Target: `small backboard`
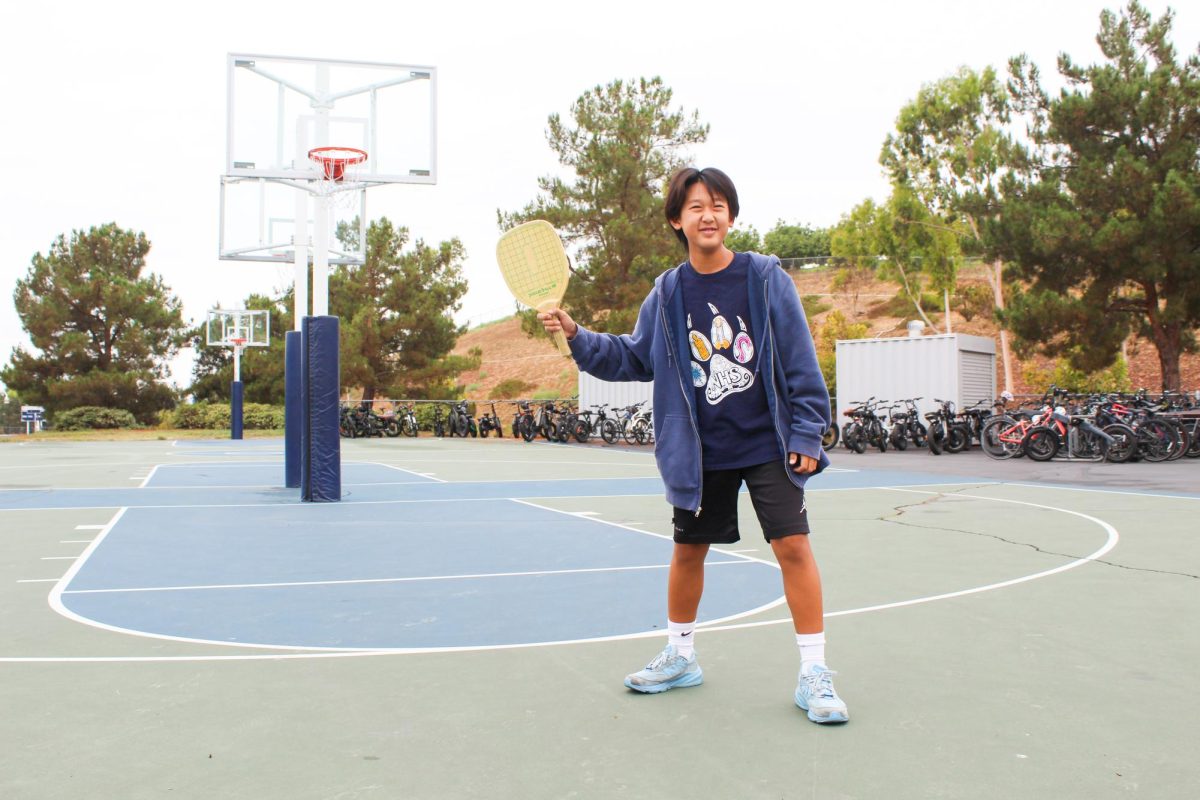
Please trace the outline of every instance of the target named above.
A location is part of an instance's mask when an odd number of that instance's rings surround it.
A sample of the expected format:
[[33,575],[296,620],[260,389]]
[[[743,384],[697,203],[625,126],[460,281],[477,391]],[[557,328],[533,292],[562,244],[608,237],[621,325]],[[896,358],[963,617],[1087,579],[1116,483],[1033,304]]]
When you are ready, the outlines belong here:
[[268,310],[224,309],[217,308],[208,312],[206,324],[206,344],[210,346],[241,347],[267,347],[270,343],[270,318]]

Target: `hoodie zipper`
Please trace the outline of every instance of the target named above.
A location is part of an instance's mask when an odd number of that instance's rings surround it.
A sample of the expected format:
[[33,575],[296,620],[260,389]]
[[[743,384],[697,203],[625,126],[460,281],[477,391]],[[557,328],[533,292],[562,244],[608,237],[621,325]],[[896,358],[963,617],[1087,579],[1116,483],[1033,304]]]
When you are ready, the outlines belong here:
[[[692,408],[692,399],[688,395],[682,376],[682,363],[674,370],[685,402],[689,409],[689,421],[693,429],[696,442],[700,444],[700,435],[695,419],[695,414]],[[660,303],[660,317],[667,343],[668,362],[673,361],[674,347],[670,329],[665,309],[665,297]],[[700,497],[703,497],[703,471],[702,467],[699,471],[699,485]],[[702,507],[698,504],[694,516],[699,517]]]
[[[764,318],[766,325],[766,340],[771,346],[764,349],[767,356],[773,359],[773,327],[770,322],[769,301],[769,281],[765,281],[763,286],[764,306]],[[772,424],[783,453],[783,458],[785,465],[789,470],[787,443],[781,435],[779,429],[777,408],[781,400],[776,394],[775,399],[776,408],[772,415]],[[767,389],[773,396],[775,391],[773,375],[775,365],[772,360],[772,376]],[[764,355],[760,354],[761,359]],[[762,363],[760,360],[760,368]]]

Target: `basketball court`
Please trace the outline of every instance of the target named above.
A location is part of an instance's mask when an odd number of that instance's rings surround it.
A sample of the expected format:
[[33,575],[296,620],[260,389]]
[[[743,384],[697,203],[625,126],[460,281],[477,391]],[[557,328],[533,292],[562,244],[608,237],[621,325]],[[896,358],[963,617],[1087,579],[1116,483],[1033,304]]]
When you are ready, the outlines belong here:
[[[625,689],[622,677],[644,665],[661,647],[671,518],[649,450],[424,438],[344,441],[341,503],[301,503],[295,489],[283,489],[283,440],[0,444],[0,512],[6,556],[0,564],[4,730],[0,793],[5,798],[137,797],[652,797],[669,793],[700,797],[1194,797],[1200,789],[1194,758],[1200,715],[1193,674],[1200,647],[1189,631],[1200,607],[1194,464],[1105,465],[1104,475],[1013,473],[977,454],[937,459],[924,454],[844,455],[810,485],[808,505],[825,585],[830,662],[852,715],[845,727],[814,726],[790,701],[798,659],[775,565],[746,505],[742,542],[710,553],[697,647],[706,676],[700,687],[647,697]],[[1122,488],[1125,473],[1156,480],[1157,491]]]

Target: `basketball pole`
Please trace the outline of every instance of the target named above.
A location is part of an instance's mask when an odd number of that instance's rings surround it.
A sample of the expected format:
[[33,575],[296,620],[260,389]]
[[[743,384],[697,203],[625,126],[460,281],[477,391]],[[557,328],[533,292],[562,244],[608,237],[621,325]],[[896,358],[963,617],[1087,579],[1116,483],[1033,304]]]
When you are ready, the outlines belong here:
[[231,439],[240,441],[243,437],[243,394],[244,388],[240,376],[240,362],[242,346],[238,341],[234,341],[234,377],[231,387]]

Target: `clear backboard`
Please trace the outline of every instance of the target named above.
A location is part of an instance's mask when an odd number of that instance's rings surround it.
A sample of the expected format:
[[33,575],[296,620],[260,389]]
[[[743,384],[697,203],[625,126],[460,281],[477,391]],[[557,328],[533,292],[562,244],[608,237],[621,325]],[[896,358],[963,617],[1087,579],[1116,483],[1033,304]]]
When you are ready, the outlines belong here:
[[[225,173],[221,180],[219,258],[227,260],[294,263],[301,253],[315,264],[362,264],[365,260],[366,189],[383,184],[436,184],[436,67],[233,53],[227,56],[227,145]],[[365,153],[365,159],[332,181],[311,155],[316,148],[352,148]],[[310,196],[322,199],[321,203],[309,204]],[[338,239],[339,229],[352,235]]]
[[311,149],[326,146],[351,147],[366,151],[368,157],[355,180],[366,184],[389,183],[436,184],[436,67],[245,54],[228,54],[227,176],[312,181],[320,176],[307,154]]
[[[308,250],[315,241],[312,214],[307,192],[281,180],[223,176],[221,180],[219,246],[219,257],[224,260],[293,263],[296,244]],[[363,220],[368,220],[365,187],[360,184],[340,193],[328,204],[327,229],[324,240],[328,243],[327,262],[331,264],[360,264],[365,262],[365,234],[362,228]],[[336,235],[340,227],[358,231],[348,242],[340,241]]]
[[270,342],[270,319],[268,310],[218,309],[208,311],[206,326],[206,344],[210,346],[267,347]]

